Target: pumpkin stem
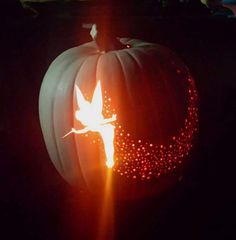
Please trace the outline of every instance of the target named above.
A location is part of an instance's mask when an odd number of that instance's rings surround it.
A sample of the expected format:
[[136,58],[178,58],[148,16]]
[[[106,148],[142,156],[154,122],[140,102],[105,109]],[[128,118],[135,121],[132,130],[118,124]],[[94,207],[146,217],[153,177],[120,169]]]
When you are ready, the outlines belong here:
[[108,34],[106,30],[96,24],[93,24],[91,28],[90,34],[97,45],[101,53],[102,52],[107,52],[109,51],[123,49],[127,47],[127,46],[121,43],[117,37],[113,36],[114,35],[110,33]]

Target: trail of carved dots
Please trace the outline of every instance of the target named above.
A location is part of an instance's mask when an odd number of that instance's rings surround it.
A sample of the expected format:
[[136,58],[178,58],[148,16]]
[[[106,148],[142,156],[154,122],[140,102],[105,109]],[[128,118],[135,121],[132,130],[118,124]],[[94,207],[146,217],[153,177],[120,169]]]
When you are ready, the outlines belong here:
[[[144,142],[141,140],[134,141],[129,133],[127,133],[117,121],[115,124],[116,128],[115,139],[115,164],[113,168],[113,171],[123,177],[139,180],[149,180],[155,178],[157,178],[174,170],[178,167],[189,154],[192,147],[192,141],[195,133],[198,129],[198,111],[197,102],[198,96],[193,79],[189,76],[188,80],[189,84],[188,90],[188,101],[187,114],[184,123],[177,136],[172,136],[171,143],[168,145],[156,145],[149,142]],[[106,114],[115,113],[115,109],[111,109],[111,99],[107,96],[105,90],[105,97],[104,106]],[[101,140],[99,138],[92,143],[100,143],[103,150]]]

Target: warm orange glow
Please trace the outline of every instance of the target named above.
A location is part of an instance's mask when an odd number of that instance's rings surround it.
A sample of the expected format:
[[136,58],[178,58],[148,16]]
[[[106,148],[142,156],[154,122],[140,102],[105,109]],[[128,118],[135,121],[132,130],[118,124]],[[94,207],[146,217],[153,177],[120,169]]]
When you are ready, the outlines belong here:
[[[85,126],[83,129],[77,130],[73,128],[66,136],[73,132],[79,134],[87,133],[89,131],[98,132],[101,138],[93,140],[93,143],[98,143],[103,142],[102,146],[106,155],[106,165],[108,168],[112,168],[112,172],[120,176],[136,180],[150,180],[154,178],[158,178],[166,174],[175,170],[178,166],[182,164],[184,159],[188,156],[193,146],[192,142],[195,135],[198,130],[198,106],[197,102],[198,98],[197,91],[193,79],[189,76],[186,80],[188,84],[187,93],[188,95],[187,110],[186,116],[183,123],[183,127],[179,129],[176,135],[170,136],[170,143],[168,144],[163,143],[159,145],[154,142],[146,141],[142,140],[142,136],[138,139],[134,139],[132,135],[116,119],[116,110],[109,95],[104,90],[104,103],[101,88],[99,80],[95,88],[91,102],[88,102],[84,97],[80,90],[76,85],[76,94],[79,110],[75,112],[75,118]],[[104,118],[102,112],[105,113],[107,118]],[[114,148],[115,150],[115,157],[114,154]]]
[[77,103],[80,109],[76,111],[75,114],[76,119],[82,123],[85,127],[83,129],[79,130],[72,128],[71,131],[64,136],[65,137],[72,133],[78,134],[82,134],[88,132],[88,131],[97,132],[100,134],[103,141],[106,158],[106,165],[108,168],[112,168],[114,164],[114,134],[115,126],[110,123],[116,121],[116,114],[113,114],[111,118],[104,118],[102,113],[103,109],[103,101],[100,81],[98,81],[91,102],[87,101],[84,97],[81,91],[77,85],[76,88],[76,93]]
[[105,183],[104,188],[104,192],[102,196],[101,208],[100,217],[98,224],[98,227],[97,236],[96,240],[113,239],[114,229],[114,215],[113,196],[113,181],[112,183],[113,178],[112,177],[113,171],[112,169],[108,169],[106,173]]

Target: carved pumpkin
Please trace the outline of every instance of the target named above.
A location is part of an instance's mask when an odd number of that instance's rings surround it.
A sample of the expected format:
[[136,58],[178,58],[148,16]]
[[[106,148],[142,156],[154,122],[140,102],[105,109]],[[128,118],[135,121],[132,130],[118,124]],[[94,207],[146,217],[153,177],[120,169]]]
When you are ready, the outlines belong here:
[[72,129],[84,129],[83,124],[75,118],[76,111],[80,108],[76,94],[76,86],[88,103],[92,103],[97,82],[100,80],[103,102],[102,113],[105,118],[111,118],[112,114],[116,114],[117,118],[112,125],[115,127],[114,146],[115,165],[112,169],[114,192],[119,196],[137,197],[167,189],[179,176],[179,171],[182,167],[183,162],[187,161],[192,145],[194,134],[197,129],[197,94],[194,82],[187,68],[174,53],[162,46],[134,39],[120,38],[122,48],[105,51],[100,51],[95,41],[67,50],[55,59],[49,68],[44,78],[41,88],[39,102],[40,120],[44,138],[51,159],[57,170],[69,183],[77,185],[82,184],[83,178],[91,191],[98,192],[102,189],[107,169],[105,162],[104,144],[98,132],[89,131],[83,134],[71,134],[64,138],[62,137]]

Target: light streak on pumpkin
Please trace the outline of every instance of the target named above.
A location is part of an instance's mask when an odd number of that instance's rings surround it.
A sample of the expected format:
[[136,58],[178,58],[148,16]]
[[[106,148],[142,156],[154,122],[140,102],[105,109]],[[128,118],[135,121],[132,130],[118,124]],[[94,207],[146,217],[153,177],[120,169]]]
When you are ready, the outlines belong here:
[[114,137],[115,127],[112,122],[116,121],[116,114],[113,114],[111,118],[104,118],[102,113],[103,109],[103,101],[100,81],[98,81],[93,94],[92,101],[90,102],[85,99],[81,91],[76,84],[76,93],[77,103],[80,109],[76,111],[75,114],[76,119],[82,123],[86,127],[79,130],[72,128],[71,131],[64,136],[65,137],[72,133],[78,134],[82,134],[86,133],[90,131],[99,133],[103,141],[106,158],[106,165],[108,168],[112,168],[114,164]]
[[96,240],[113,239],[114,237],[114,209],[113,188],[113,169],[108,169],[106,172],[105,184],[104,186],[101,205],[100,212],[100,218],[98,222],[98,225],[97,236]]

